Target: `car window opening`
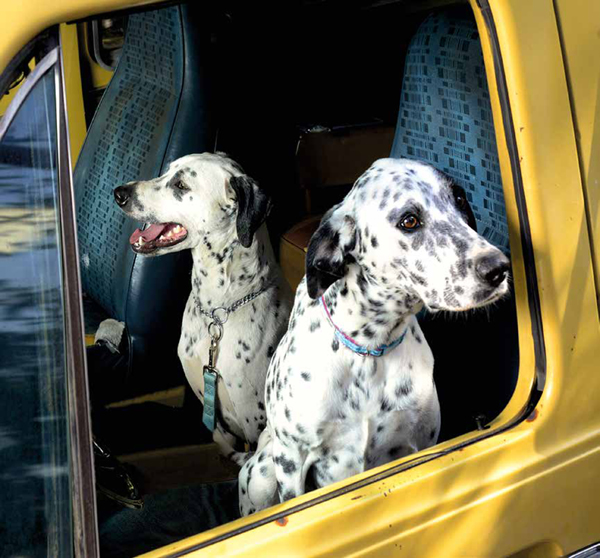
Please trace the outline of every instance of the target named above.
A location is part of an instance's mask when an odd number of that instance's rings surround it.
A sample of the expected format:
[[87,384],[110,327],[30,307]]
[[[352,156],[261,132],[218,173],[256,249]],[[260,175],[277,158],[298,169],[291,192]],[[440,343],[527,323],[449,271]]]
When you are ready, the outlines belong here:
[[[237,203],[247,203],[248,211],[268,215],[269,237],[284,277],[294,291],[304,276],[308,246],[325,213],[344,199],[357,179],[377,158],[414,159],[431,165],[452,179],[471,209],[478,233],[510,259],[507,221],[486,75],[475,19],[466,2],[421,11],[416,3],[361,3],[345,9],[332,2],[301,2],[272,26],[272,6],[239,5],[225,12],[188,3],[80,24],[82,85],[88,133],[74,172],[98,500],[99,526],[103,556],[119,551],[139,554],[239,518],[238,469],[250,447],[242,440],[251,427],[226,427],[232,460],[222,456],[205,421],[198,390],[206,388],[206,369],[199,385],[187,381],[180,355],[191,355],[197,339],[181,325],[192,284],[211,280],[193,263],[189,250],[175,251],[192,233],[184,223],[135,219],[149,212],[133,186],[169,173],[164,183],[153,183],[157,195],[167,193],[171,204],[189,195],[185,181],[195,170],[190,166],[169,169],[170,164],[191,153],[217,152],[234,175],[242,166],[245,175],[231,184]],[[512,290],[491,306],[462,313],[421,311],[417,320],[435,359],[433,376],[442,423],[432,436],[440,443],[489,426],[507,405],[517,385],[519,362],[515,300]],[[220,311],[225,318],[211,320],[228,333],[227,321],[240,307],[253,307],[272,286],[267,280],[264,287]],[[240,335],[237,359],[249,366],[255,355]],[[238,234],[256,246],[261,220]],[[308,476],[307,486],[323,484],[326,472],[315,467]],[[267,423],[267,410],[261,403],[252,419],[259,430]],[[208,317],[220,300],[199,302],[197,310]],[[203,241],[216,260],[227,258],[207,236]],[[418,208],[411,211],[404,230],[420,225]],[[273,202],[261,200],[253,179]],[[174,253],[153,257],[143,255],[166,249]],[[333,328],[338,319],[324,303]],[[406,454],[389,452],[389,464]],[[246,268],[237,279],[245,281],[252,272]],[[216,406],[216,420],[227,422]],[[270,358],[277,348],[264,347]]]
[[[117,352],[107,352],[105,339],[88,349],[94,410],[94,432],[105,453],[96,459],[102,494],[123,493],[130,508],[145,498],[147,514],[157,514],[175,498],[221,509],[223,521],[237,517],[236,465],[220,457],[208,431],[201,426],[202,405],[183,377],[175,354],[189,279],[189,261],[163,261],[172,256],[134,261],[146,286],[134,293],[119,267],[133,259],[122,239],[129,227],[98,186],[98,177],[115,185],[162,175],[171,157],[169,141],[182,143],[177,154],[215,150],[227,153],[272,196],[276,208],[268,222],[272,245],[279,246],[282,271],[294,290],[303,275],[306,247],[324,212],[343,198],[354,182],[375,159],[392,156],[424,160],[450,176],[465,192],[481,234],[509,255],[508,236],[489,96],[477,30],[468,6],[404,15],[402,34],[392,16],[403,12],[398,5],[342,14],[327,6],[305,6],[295,17],[263,36],[246,22],[261,19],[252,9],[214,18],[213,26],[201,23],[191,8],[171,8],[130,16],[121,60],[96,114],[75,173],[75,183],[80,199],[80,236],[88,333],[94,334],[100,321],[111,316],[126,324]],[[434,377],[441,408],[440,442],[487,426],[507,404],[517,382],[518,352],[514,297],[510,295],[495,306],[463,315],[423,312],[418,320],[435,357]],[[188,129],[177,120],[176,110],[204,112],[196,121],[204,133],[190,141]],[[84,188],[93,189],[97,204],[110,213],[109,221],[85,206]],[[105,532],[115,519],[114,499],[100,502],[100,510]],[[113,468],[116,454],[130,476],[112,479],[102,472]],[[179,51],[198,32],[205,37],[194,37],[196,49],[183,64]],[[105,160],[87,169],[87,177],[78,172],[89,152]],[[149,52],[152,41],[160,41],[162,63],[170,66],[168,73]],[[196,512],[196,528],[216,526],[202,512]],[[197,95],[186,97],[186,76],[194,76]],[[118,152],[127,146],[138,168],[126,168],[127,159]],[[296,41],[308,26],[318,29],[308,41]],[[140,94],[124,101],[123,90],[138,85]],[[160,121],[172,133],[168,139],[163,129],[151,129]],[[161,316],[160,326],[153,332],[154,312]],[[131,479],[134,488],[122,489],[123,478]],[[168,274],[169,289],[157,273]],[[118,511],[121,519],[138,512]],[[197,484],[210,485],[198,496]],[[129,299],[125,315],[122,306],[124,295]],[[337,16],[336,26],[327,25]]]

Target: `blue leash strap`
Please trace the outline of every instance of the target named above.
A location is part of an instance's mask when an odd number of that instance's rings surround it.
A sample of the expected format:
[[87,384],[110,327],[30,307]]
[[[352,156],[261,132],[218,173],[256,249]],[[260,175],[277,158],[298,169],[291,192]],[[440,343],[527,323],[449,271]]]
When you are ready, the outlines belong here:
[[218,343],[222,336],[222,324],[218,323],[211,323],[209,327],[209,333],[211,336],[211,344],[209,350],[209,364],[203,368],[204,390],[204,396],[202,420],[203,424],[213,433],[216,426],[217,400],[217,394],[219,371],[214,367],[216,352],[218,347]]
[[204,370],[203,374],[204,378],[204,402],[202,420],[203,424],[212,432],[214,432],[216,425],[216,414],[217,388],[218,372],[214,369],[208,366],[204,366]]

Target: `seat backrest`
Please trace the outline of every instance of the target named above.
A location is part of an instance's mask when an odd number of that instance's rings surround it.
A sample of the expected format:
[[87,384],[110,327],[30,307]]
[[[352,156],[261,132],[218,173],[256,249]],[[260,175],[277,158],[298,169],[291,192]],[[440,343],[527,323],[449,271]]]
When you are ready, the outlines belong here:
[[400,106],[396,131],[391,156],[424,160],[447,174],[465,189],[477,221],[479,233],[508,254],[509,248],[508,231],[492,114],[484,64],[478,32],[472,15],[467,8],[438,12],[427,17],[412,39],[406,56]]
[[[480,42],[472,12],[468,8],[444,10],[430,15],[425,19],[410,43],[406,58],[398,120],[391,156],[418,159],[430,163],[450,176],[465,189],[477,221],[478,232],[508,254],[509,248],[508,230],[492,115]],[[461,316],[446,317],[426,314],[419,321],[436,360],[434,373],[442,414],[441,441],[474,429],[478,421],[485,423],[496,417],[509,401],[517,381],[519,358],[515,303],[512,295],[490,308]]]
[[124,45],[116,71],[103,96],[91,124],[74,172],[83,289],[87,296],[99,304],[110,317],[125,321],[133,350],[132,361],[137,369],[149,362],[155,370],[165,359],[176,362],[176,348],[184,306],[190,289],[191,258],[188,253],[177,253],[155,258],[145,258],[132,253],[128,240],[134,229],[143,225],[125,217],[114,202],[113,188],[126,182],[153,178],[163,173],[172,161],[186,154],[214,150],[215,130],[212,122],[209,89],[210,35],[207,29],[206,16],[196,4],[190,4],[130,15]]

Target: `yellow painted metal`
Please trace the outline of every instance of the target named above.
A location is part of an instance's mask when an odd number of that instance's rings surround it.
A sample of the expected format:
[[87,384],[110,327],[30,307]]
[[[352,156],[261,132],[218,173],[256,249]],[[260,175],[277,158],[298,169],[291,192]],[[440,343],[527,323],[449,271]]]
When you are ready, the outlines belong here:
[[[0,98],[0,117],[4,114],[8,107],[10,103],[16,94],[20,87],[20,83],[14,87],[6,94]],[[33,61],[29,64],[30,70],[34,70],[33,69],[35,65]]]
[[[520,424],[405,471],[385,476],[391,467],[412,460],[415,456],[358,476],[149,554],[156,557],[179,552],[237,529],[248,529],[254,522],[369,478],[371,483],[266,524],[225,539],[193,554],[212,556],[433,556],[558,556],[600,540],[600,520],[596,498],[600,488],[600,381],[595,357],[600,341],[591,249],[582,187],[585,182],[592,207],[598,209],[594,152],[597,122],[597,33],[590,5],[582,0],[556,0],[572,84],[570,99],[553,0],[490,0],[510,102],[511,129],[516,133],[516,156],[507,143],[503,120],[507,108],[500,105],[491,38],[477,0],[470,0],[480,32],[489,84],[509,221],[514,279],[518,304],[520,355],[519,384],[506,410],[493,422],[491,433],[504,427],[521,411],[533,384],[536,366],[517,201],[513,184],[521,175],[534,252],[544,341],[547,378],[542,396],[533,414]],[[59,4],[31,0],[0,3],[0,21],[11,22],[0,34],[0,70],[25,42],[50,24],[147,2],[126,0],[62,0]],[[436,453],[479,438],[481,433],[473,432],[435,447]],[[571,105],[575,107],[578,131],[575,135]]]
[[[527,420],[501,434],[477,442],[442,457],[274,521],[218,542],[191,555],[300,556],[519,556],[559,556],[600,539],[600,519],[596,501],[600,480],[600,383],[595,354],[600,343],[590,248],[574,130],[554,8],[551,0],[490,0],[505,73],[518,157],[534,250],[548,373],[544,392],[533,414]],[[519,385],[510,405],[493,426],[505,424],[522,405],[535,369],[518,216],[509,153],[497,89],[490,38],[476,1],[471,1],[480,31],[489,81],[510,227],[512,256],[518,303],[521,361]],[[149,554],[156,557],[186,549],[294,506],[385,470],[386,466],[247,518]],[[474,432],[437,447],[442,450],[477,436]]]
[[60,27],[66,96],[72,164],[74,167],[85,138],[87,130],[84,109],[79,52],[79,45],[76,26],[63,24]]
[[23,46],[43,30],[53,25],[88,17],[98,14],[139,6],[156,3],[156,0],[62,0],[55,2],[50,2],[46,0],[20,0],[18,1],[6,1],[0,2],[0,23],[4,21],[0,35],[0,72],[4,71],[7,64]]
[[596,289],[600,292],[600,222],[600,58],[600,3],[586,0],[555,0],[562,41],[564,59],[570,91],[580,162],[581,176],[587,196],[590,227],[593,237],[593,249],[595,268]]

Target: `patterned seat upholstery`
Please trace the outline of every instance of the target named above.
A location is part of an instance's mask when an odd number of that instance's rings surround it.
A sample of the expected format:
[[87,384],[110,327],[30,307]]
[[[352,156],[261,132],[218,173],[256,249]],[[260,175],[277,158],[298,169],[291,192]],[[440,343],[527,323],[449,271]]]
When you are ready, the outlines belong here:
[[[492,115],[479,36],[472,12],[462,8],[442,11],[428,15],[412,39],[407,51],[397,126],[391,156],[418,159],[430,163],[450,176],[465,189],[477,221],[478,232],[509,255],[508,230]],[[517,381],[519,358],[515,304],[512,296],[489,308],[462,316],[440,317],[426,314],[419,320],[435,358],[435,376],[442,413],[441,440],[452,438],[496,417],[509,401]]]
[[191,259],[188,253],[178,253],[155,258],[144,258],[131,252],[128,240],[135,228],[143,225],[125,217],[114,202],[113,188],[129,181],[153,178],[164,172],[171,161],[186,154],[213,150],[215,138],[208,97],[209,34],[206,30],[206,16],[198,6],[185,5],[130,15],[124,46],[115,73],[105,92],[91,124],[74,172],[82,280],[87,309],[86,316],[101,315],[115,318],[126,323],[131,350],[128,374],[115,381],[115,397],[120,398],[184,383],[176,351],[183,310],[190,288]]
[[428,16],[412,39],[406,58],[397,129],[391,156],[418,159],[430,163],[450,176],[465,189],[478,223],[478,232],[508,254],[508,231],[492,114],[479,36],[472,16],[457,17],[455,12],[441,12]]

